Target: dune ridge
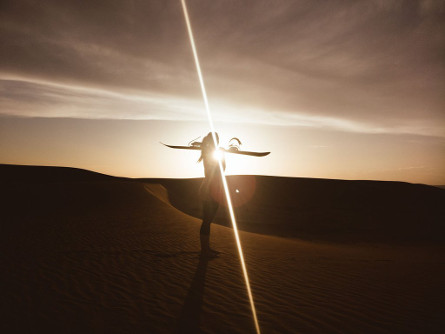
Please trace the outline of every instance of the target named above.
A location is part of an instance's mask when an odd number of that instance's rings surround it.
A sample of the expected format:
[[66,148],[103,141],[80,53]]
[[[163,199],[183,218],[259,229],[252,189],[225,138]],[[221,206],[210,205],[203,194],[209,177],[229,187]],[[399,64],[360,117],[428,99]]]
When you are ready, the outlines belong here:
[[[440,244],[445,241],[445,190],[433,186],[401,182],[357,180],[359,181],[243,175],[241,176],[228,176],[228,182],[237,217],[238,225],[241,230],[257,233],[318,241],[351,242],[387,242],[391,243],[434,242]],[[187,179],[162,179],[158,178],[136,179],[110,176],[81,169],[58,167],[0,165],[1,182],[28,182],[33,183],[50,182],[124,181],[146,183],[162,192],[158,197],[183,212],[197,218],[201,218],[201,204],[197,193],[203,178]],[[226,210],[221,209],[214,222],[224,226],[232,227]]]
[[[317,240],[343,242],[436,242],[441,243],[445,241],[445,191],[436,187],[419,184],[412,184],[401,182],[375,181],[359,181],[258,176],[227,176],[233,202],[236,208],[239,228],[246,231],[271,235]],[[153,182],[161,184],[166,188],[171,202],[175,207],[195,217],[201,217],[201,208],[197,193],[202,179],[145,179],[146,182]],[[216,222],[225,226],[232,226],[225,210],[220,210]]]

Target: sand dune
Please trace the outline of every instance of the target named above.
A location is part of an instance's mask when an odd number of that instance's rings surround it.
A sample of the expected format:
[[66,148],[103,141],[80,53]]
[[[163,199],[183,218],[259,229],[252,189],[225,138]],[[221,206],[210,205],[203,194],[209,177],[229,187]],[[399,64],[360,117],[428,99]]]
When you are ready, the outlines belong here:
[[[355,181],[257,176],[229,176],[228,180],[231,190],[233,202],[237,208],[238,226],[246,231],[279,236],[302,238],[312,240],[355,242],[359,241],[398,242],[428,242],[435,241],[441,243],[445,241],[445,191],[432,186],[399,182],[365,181]],[[196,217],[201,217],[201,206],[197,195],[201,179],[146,179],[145,182],[156,182],[165,186],[172,204],[182,211]],[[225,226],[232,226],[223,209],[215,221]]]
[[[38,171],[33,167],[1,166],[2,199],[0,257],[3,273],[0,281],[2,300],[1,332],[9,333],[254,333],[254,328],[231,229],[223,226],[212,225],[212,243],[223,254],[210,261],[199,257],[198,236],[200,221],[175,208],[178,193],[172,190],[172,184],[186,192],[183,181],[133,180],[107,177],[84,171],[65,169],[42,169]],[[442,333],[444,326],[444,248],[440,238],[432,241],[423,236],[415,243],[405,244],[375,243],[316,242],[245,232],[241,236],[261,327],[264,333]],[[261,206],[266,201],[270,207],[275,206],[272,197],[260,197],[249,209]],[[328,195],[331,190],[320,184],[320,188]],[[255,191],[264,189],[260,180]],[[39,177],[42,171],[47,178]],[[372,233],[383,231],[381,227]]]

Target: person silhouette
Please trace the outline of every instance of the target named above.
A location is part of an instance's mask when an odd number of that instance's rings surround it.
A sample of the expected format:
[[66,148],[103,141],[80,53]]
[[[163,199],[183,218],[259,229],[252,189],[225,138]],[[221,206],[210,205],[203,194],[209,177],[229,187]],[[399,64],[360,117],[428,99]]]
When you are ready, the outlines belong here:
[[[203,205],[202,220],[200,231],[201,254],[205,256],[217,256],[218,252],[210,248],[210,225],[217,213],[219,206],[225,200],[221,171],[219,164],[220,161],[224,171],[226,167],[225,159],[223,154],[219,155],[215,153],[217,149],[211,132],[209,132],[203,139],[201,145],[201,155],[198,162],[203,162],[205,176],[199,190],[199,195]],[[219,136],[215,131],[216,144],[219,144]]]

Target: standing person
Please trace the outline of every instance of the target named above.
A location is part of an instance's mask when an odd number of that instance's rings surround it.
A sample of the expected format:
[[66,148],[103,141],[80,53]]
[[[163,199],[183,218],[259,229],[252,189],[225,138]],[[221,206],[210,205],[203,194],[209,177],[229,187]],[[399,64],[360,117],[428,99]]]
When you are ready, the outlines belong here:
[[[200,198],[203,204],[203,216],[200,231],[201,254],[205,256],[216,256],[217,252],[211,249],[209,244],[210,232],[210,225],[214,218],[220,205],[224,200],[224,190],[222,182],[222,177],[218,159],[215,155],[216,148],[211,131],[202,139],[201,150],[201,155],[198,161],[199,162],[203,161],[205,177],[200,188]],[[226,166],[224,157],[222,156],[221,161],[221,165],[224,171]],[[215,131],[215,135],[218,145],[219,141],[219,136]]]

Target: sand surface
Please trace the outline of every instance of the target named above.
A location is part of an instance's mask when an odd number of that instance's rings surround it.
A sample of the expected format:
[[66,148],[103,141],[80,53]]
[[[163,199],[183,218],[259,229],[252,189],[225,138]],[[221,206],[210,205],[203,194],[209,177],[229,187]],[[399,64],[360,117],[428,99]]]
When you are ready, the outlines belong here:
[[[156,182],[139,182],[101,178],[92,180],[6,182],[2,184],[2,195],[0,260],[1,268],[1,333],[255,333],[232,229],[212,224],[212,246],[222,252],[217,259],[207,260],[199,256],[199,220],[180,211],[172,205],[166,187]],[[443,243],[413,244],[318,242],[241,232],[241,237],[262,333],[442,333],[445,326],[445,260]]]

